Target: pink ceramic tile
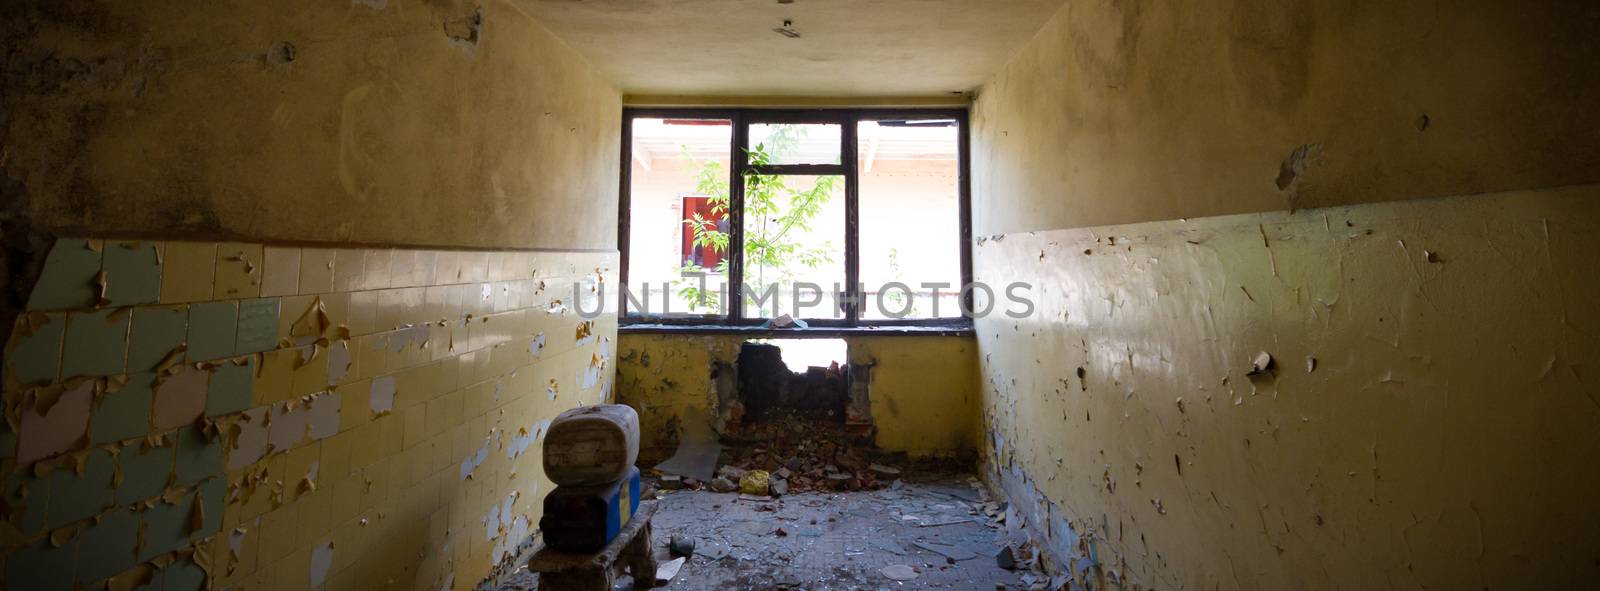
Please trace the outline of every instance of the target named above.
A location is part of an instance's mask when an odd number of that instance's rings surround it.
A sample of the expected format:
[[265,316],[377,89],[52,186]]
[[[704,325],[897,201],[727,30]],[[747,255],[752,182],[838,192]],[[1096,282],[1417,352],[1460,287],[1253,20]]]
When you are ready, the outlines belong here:
[[88,426],[95,384],[95,380],[84,380],[79,384],[61,393],[56,401],[41,415],[33,404],[24,405],[20,422],[17,461],[21,464],[28,464],[36,460],[51,457],[72,450],[84,436]]

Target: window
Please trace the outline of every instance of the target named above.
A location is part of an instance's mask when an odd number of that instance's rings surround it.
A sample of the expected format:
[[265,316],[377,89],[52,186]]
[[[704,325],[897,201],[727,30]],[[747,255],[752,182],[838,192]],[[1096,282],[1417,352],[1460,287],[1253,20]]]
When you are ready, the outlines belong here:
[[619,232],[622,260],[624,323],[755,326],[786,316],[820,327],[964,325],[962,287],[970,278],[966,111],[938,109],[856,110],[626,109],[624,114],[623,171]]

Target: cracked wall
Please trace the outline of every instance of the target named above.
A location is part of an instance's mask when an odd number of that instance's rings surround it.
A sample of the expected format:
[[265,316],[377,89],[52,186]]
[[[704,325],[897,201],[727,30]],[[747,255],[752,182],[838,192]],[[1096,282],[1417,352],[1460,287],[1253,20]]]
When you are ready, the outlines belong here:
[[4,481],[4,585],[16,589],[133,588],[149,582],[166,589],[278,589],[465,588],[513,569],[518,552],[530,545],[549,483],[540,464],[543,431],[561,410],[610,400],[615,314],[584,320],[574,308],[597,309],[599,283],[614,280],[615,254],[512,251],[318,248],[248,243],[157,242],[62,239],[52,249],[41,281],[6,350],[5,425],[0,426],[0,481]]
[[1573,1],[1524,6],[1474,1],[1444,11],[1425,3],[1262,2],[1238,0],[1181,7],[1095,1],[1070,3],[978,94],[974,116],[975,279],[993,284],[1030,281],[1038,309],[1026,319],[991,317],[977,322],[986,425],[986,478],[1009,497],[1055,566],[1082,586],[1141,588],[1543,588],[1579,586],[1597,576],[1600,523],[1589,505],[1600,484],[1584,467],[1599,450],[1592,435],[1600,409],[1592,372],[1600,358],[1600,318],[1591,305],[1600,290],[1588,260],[1600,244],[1600,143],[1590,130],[1600,89],[1595,7]]

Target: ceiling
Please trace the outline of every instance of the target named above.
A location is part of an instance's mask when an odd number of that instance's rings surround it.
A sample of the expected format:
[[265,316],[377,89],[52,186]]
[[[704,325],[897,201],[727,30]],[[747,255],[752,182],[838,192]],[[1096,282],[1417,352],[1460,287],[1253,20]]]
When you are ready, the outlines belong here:
[[[1063,0],[793,0],[789,4],[774,0],[520,0],[531,14],[600,69],[628,95],[845,97],[932,96],[972,90],[985,81],[1051,17]],[[798,39],[775,32],[788,18]]]

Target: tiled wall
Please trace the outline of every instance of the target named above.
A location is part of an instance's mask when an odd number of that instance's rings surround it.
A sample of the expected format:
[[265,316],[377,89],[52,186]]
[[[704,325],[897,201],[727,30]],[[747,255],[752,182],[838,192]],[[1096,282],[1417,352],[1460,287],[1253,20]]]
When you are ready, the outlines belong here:
[[89,589],[110,577],[113,588],[214,589],[469,589],[508,563],[517,546],[530,540],[544,492],[550,489],[538,461],[541,432],[559,411],[610,399],[615,314],[584,320],[578,312],[599,306],[598,287],[613,280],[614,253],[321,248],[237,243],[141,242],[60,239],[5,350],[5,423],[0,432],[5,589]]

